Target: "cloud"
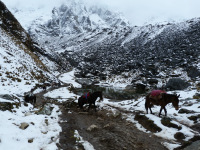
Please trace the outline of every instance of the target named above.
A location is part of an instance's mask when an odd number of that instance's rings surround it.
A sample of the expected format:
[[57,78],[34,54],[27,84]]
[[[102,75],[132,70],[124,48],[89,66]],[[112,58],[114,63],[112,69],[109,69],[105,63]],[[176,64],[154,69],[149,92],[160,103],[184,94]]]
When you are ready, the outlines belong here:
[[[198,8],[200,5],[200,0],[83,0],[81,1],[85,2],[90,5],[100,5],[105,6],[115,11],[122,12],[127,19],[134,25],[142,25],[146,23],[147,24],[158,22],[171,21],[181,21],[186,19],[190,19],[196,17],[200,17],[200,9]],[[1,0],[8,5],[12,6],[28,8],[35,7],[35,8],[42,7],[49,8],[49,10],[53,8],[53,6],[58,6],[62,3],[66,3],[72,0],[28,0],[30,1],[24,0]]]
[[181,21],[185,19],[190,19],[196,17],[200,17],[200,9],[198,8],[200,5],[200,1],[198,0],[100,0],[102,1],[94,0],[87,0],[94,3],[100,3],[108,6],[112,9],[116,11],[121,11],[129,21],[133,24],[137,25],[141,25],[145,23],[160,22],[162,22],[171,20],[177,21]]

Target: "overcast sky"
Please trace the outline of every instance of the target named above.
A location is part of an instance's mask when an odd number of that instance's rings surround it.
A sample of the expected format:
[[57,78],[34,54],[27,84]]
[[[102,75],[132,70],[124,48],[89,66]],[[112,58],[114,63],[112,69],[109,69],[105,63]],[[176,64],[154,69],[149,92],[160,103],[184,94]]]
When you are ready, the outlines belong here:
[[[100,5],[100,4],[105,5],[116,11],[119,11],[123,13],[125,17],[129,20],[132,25],[140,25],[158,22],[171,21],[181,21],[185,19],[190,19],[196,17],[200,17],[200,0],[82,0],[90,3],[94,3]],[[68,0],[1,0],[5,3],[9,5],[9,7],[13,6],[17,6],[19,7],[23,5],[26,6],[37,7],[35,6],[39,5],[43,7],[52,7],[52,6],[64,1],[70,1]]]
[[[127,18],[132,24],[141,25],[147,22],[156,21],[164,21],[173,20],[180,21],[185,19],[189,19],[195,17],[200,17],[200,0],[100,0],[101,2],[106,4],[115,9],[120,11],[124,13],[124,14]],[[98,1],[96,0],[90,0],[93,1]]]

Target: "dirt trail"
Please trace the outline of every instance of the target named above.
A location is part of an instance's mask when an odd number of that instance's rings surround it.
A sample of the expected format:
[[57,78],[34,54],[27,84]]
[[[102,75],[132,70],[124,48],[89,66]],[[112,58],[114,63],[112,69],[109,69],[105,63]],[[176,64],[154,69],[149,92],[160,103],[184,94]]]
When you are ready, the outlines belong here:
[[[110,112],[107,110],[100,110],[95,113],[92,109],[88,114],[87,112],[83,113],[78,111],[76,103],[69,105],[66,103],[62,108],[62,112],[61,119],[65,122],[61,122],[60,124],[63,130],[60,134],[60,139],[59,148],[65,150],[75,150],[75,144],[80,149],[85,149],[81,145],[77,145],[76,139],[73,135],[76,129],[82,138],[92,144],[95,150],[159,150],[166,150],[166,148],[161,144],[162,140],[155,136],[154,135],[145,133],[138,130],[133,124],[126,121],[121,118],[121,116],[116,117],[107,115]],[[96,128],[91,131],[88,131],[88,128],[92,125],[96,125]]]
[[[82,144],[78,142],[77,143],[78,139],[74,135],[75,130],[77,130],[80,136],[86,141],[92,144],[95,150],[167,150],[162,144],[163,140],[157,137],[152,134],[148,134],[138,130],[133,124],[128,122],[120,116],[116,117],[108,115],[110,111],[106,110],[99,110],[95,113],[92,108],[89,113],[85,112],[84,113],[79,110],[76,103],[68,101],[70,102],[63,102],[62,104],[58,104],[62,113],[60,116],[60,124],[62,131],[60,134],[60,139],[57,145],[59,150],[85,150]],[[49,88],[48,91],[43,91],[37,94],[37,107],[48,101],[43,98],[43,95],[49,91],[59,88],[55,87],[53,88]],[[86,130],[92,125],[96,125],[96,128],[91,131]],[[65,87],[68,85],[64,85],[61,87]]]

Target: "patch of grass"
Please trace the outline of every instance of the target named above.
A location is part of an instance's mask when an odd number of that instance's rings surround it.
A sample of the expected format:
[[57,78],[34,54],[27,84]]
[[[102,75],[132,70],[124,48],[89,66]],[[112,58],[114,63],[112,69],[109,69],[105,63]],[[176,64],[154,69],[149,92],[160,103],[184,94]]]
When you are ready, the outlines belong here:
[[160,132],[162,129],[155,124],[154,121],[151,120],[144,115],[136,114],[135,116],[135,120],[137,120],[143,127],[152,132],[157,133],[155,132]]
[[200,115],[196,115],[198,116],[192,116],[188,117],[188,119],[194,121],[196,124],[197,121],[200,117]]
[[7,72],[4,74],[8,75],[6,77],[11,79],[13,81],[21,82],[21,79],[16,77],[15,78],[12,72],[5,71]]
[[177,125],[173,123],[171,123],[171,119],[169,118],[165,118],[167,117],[163,118],[162,117],[161,123],[165,126],[175,128],[179,130],[183,129],[182,128],[182,127]]
[[30,82],[26,82],[25,85],[31,85],[31,83]]

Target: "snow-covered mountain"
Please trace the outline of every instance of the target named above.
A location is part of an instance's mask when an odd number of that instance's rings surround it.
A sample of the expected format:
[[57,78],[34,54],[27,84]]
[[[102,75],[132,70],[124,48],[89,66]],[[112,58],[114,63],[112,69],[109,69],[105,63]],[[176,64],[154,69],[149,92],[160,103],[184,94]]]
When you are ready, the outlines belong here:
[[[43,47],[47,46],[51,50],[61,52],[59,51],[72,50],[79,51],[83,47],[88,46],[92,44],[100,42],[102,40],[104,40],[111,30],[116,29],[118,33],[125,28],[129,27],[129,23],[122,15],[118,13],[114,13],[106,9],[95,6],[91,7],[86,7],[83,3],[73,2],[69,4],[63,4],[59,7],[52,10],[52,18],[43,24],[39,24],[34,22],[28,29],[28,31],[35,41],[39,42]],[[97,37],[97,38],[92,39],[92,37]],[[88,41],[89,38],[92,41]],[[98,39],[98,41],[95,40]]]
[[[141,80],[142,77],[149,78],[169,78],[175,76],[183,78],[188,80],[190,78],[197,78],[200,76],[199,65],[199,32],[199,28],[200,20],[197,18],[179,23],[170,23],[131,27],[126,19],[118,13],[115,13],[105,8],[94,6],[87,6],[84,4],[77,1],[72,1],[62,4],[61,6],[52,8],[51,17],[49,14],[44,17],[42,13],[38,13],[38,18],[33,20],[29,25],[25,25],[28,32],[35,42],[39,43],[40,48],[47,50],[46,53],[61,56],[69,61],[71,65],[79,69],[81,71],[77,75],[84,78],[88,74],[107,76],[111,74],[120,74],[124,72],[130,72],[134,78]],[[18,17],[24,14],[23,10],[17,11],[12,7],[12,12]]]
[[1,93],[5,94],[6,93],[15,93],[24,94],[24,92],[29,91],[36,84],[55,80],[55,76],[57,75],[56,70],[59,70],[59,65],[53,61],[52,61],[45,55],[44,55],[42,50],[37,47],[36,43],[33,42],[30,37],[3,3],[0,0],[0,59],[0,75],[1,83],[0,81],[1,89]]

